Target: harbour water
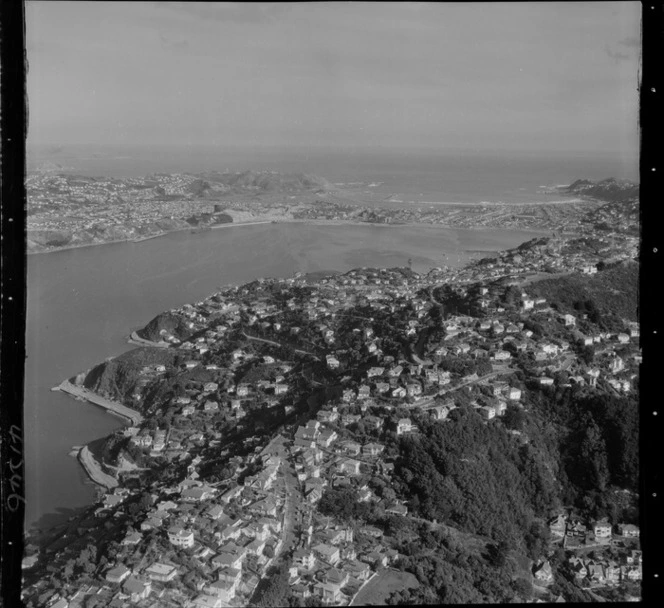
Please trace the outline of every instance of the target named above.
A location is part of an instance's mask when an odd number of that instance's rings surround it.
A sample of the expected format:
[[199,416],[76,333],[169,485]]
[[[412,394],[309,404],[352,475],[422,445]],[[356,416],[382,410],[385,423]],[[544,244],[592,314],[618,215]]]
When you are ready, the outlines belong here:
[[71,509],[91,503],[96,490],[76,460],[68,455],[73,445],[80,445],[101,437],[122,426],[122,421],[97,407],[49,390],[62,380],[135,346],[127,343],[128,335],[164,310],[204,298],[223,284],[247,282],[259,277],[287,277],[298,271],[343,270],[364,266],[406,266],[410,258],[414,270],[422,271],[434,266],[463,264],[472,255],[513,247],[540,234],[515,230],[453,230],[434,227],[342,226],[324,226],[288,223],[241,226],[195,234],[185,231],[138,243],[126,242],[29,256],[25,394],[26,527],[47,528],[68,516]]

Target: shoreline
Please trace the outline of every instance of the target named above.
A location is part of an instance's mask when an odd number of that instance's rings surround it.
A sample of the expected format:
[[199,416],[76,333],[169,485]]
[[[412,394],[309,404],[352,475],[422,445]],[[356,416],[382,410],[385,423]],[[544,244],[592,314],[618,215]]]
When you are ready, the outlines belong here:
[[96,484],[107,489],[112,489],[120,485],[116,478],[104,472],[100,464],[93,456],[87,445],[79,450],[77,458],[83,468],[90,479]]
[[53,391],[61,391],[75,398],[81,399],[98,406],[134,425],[139,424],[143,421],[143,417],[139,412],[128,407],[100,396],[86,388],[74,385],[67,379],[51,389]]
[[[180,228],[145,237],[120,239],[106,241],[94,243],[84,243],[69,245],[62,247],[47,249],[40,251],[28,251],[26,255],[37,255],[54,253],[62,251],[115,244],[124,243],[140,243],[172,234],[194,230],[197,228],[190,226],[185,228]],[[253,222],[242,222],[222,224],[209,227],[210,229],[214,230],[219,228],[273,223],[279,223],[273,220],[262,220]]]
[[[552,229],[505,226],[459,226],[440,223],[408,222],[393,223],[350,221],[346,220],[304,219],[287,218],[278,218],[264,219],[248,222],[227,223],[208,227],[200,231],[201,234],[213,230],[252,225],[279,224],[298,224],[328,226],[342,226],[346,225],[359,226],[375,226],[396,228],[401,227],[413,227],[452,230],[468,230],[477,231],[500,230],[511,230],[547,234],[552,233]],[[27,252],[27,256],[55,253],[62,251],[123,243],[139,243],[172,234],[194,230],[194,227],[186,227],[136,239],[124,239],[112,240],[96,243],[75,244],[57,248]]]
[[136,331],[132,331],[129,338],[128,337],[127,342],[135,345],[152,347],[161,348],[169,348],[170,344],[166,342],[155,342],[144,339],[139,336]]

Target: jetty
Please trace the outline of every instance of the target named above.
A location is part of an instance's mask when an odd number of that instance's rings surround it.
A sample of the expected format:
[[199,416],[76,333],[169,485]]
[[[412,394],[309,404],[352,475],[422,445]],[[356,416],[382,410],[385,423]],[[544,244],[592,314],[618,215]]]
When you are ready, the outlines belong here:
[[67,379],[59,385],[53,388],[52,390],[66,393],[76,398],[87,401],[121,417],[131,422],[132,425],[138,425],[143,421],[143,417],[139,412],[119,403],[100,396],[86,388],[72,383]]
[[88,447],[84,446],[78,453],[78,457],[79,461],[90,478],[95,483],[108,489],[116,488],[119,484],[116,478],[103,472],[101,466],[93,456]]

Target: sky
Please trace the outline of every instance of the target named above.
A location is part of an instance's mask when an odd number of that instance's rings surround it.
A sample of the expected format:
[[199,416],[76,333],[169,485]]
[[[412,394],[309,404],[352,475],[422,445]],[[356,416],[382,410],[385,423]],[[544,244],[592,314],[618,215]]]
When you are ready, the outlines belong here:
[[638,93],[640,56],[640,6],[639,2],[408,3],[352,2],[258,3],[126,2],[50,2],[27,0],[26,13],[30,121],[28,145],[108,144],[129,145],[302,146],[519,150],[638,153]]

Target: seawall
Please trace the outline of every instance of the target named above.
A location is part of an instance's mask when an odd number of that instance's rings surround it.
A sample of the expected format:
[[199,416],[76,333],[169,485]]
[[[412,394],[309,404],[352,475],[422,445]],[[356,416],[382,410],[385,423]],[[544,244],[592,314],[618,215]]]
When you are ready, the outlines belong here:
[[139,336],[135,330],[130,335],[128,342],[134,344],[145,346],[155,347],[162,348],[167,348],[171,345],[167,342],[156,342],[144,339]]
[[100,465],[95,459],[87,446],[85,446],[78,452],[78,459],[81,464],[88,475],[93,482],[108,489],[111,489],[119,485],[117,480],[112,476],[104,473]]
[[134,425],[140,424],[143,420],[143,416],[137,411],[123,405],[100,396],[93,392],[83,387],[72,384],[69,380],[65,380],[59,385],[51,390],[59,390],[73,396],[87,401],[105,409],[129,421]]

